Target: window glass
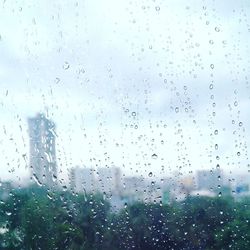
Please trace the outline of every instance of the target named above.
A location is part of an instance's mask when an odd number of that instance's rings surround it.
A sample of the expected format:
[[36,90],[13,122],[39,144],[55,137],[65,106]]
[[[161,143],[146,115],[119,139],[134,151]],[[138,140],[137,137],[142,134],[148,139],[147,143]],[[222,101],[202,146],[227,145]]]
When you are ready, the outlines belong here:
[[247,0],[202,1],[116,0],[48,1],[21,1],[5,0],[0,3],[0,111],[1,115],[0,138],[0,249],[108,249],[250,249],[250,167],[248,147],[250,142],[249,110],[250,100],[249,80],[250,30],[250,6]]

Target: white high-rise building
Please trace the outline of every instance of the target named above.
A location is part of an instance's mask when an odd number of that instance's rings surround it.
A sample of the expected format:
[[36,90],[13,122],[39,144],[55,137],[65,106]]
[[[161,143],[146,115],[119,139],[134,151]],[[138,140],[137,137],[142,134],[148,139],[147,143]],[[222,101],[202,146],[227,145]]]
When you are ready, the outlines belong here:
[[95,183],[94,170],[90,168],[82,168],[78,166],[76,166],[70,170],[70,184],[72,191],[79,192],[93,193],[95,190]]
[[120,168],[116,167],[101,167],[103,168],[98,168],[97,173],[97,187],[98,191],[105,193],[109,195],[116,195],[120,194],[121,188],[121,182],[122,184],[121,177],[121,173]]
[[221,169],[217,169],[213,170],[201,170],[197,171],[197,186],[199,190],[208,190],[216,192],[217,191],[219,187],[223,185],[223,174]]
[[55,125],[52,121],[47,119],[44,114],[39,113],[37,116],[28,119],[29,132],[30,144],[30,152],[29,156],[31,172],[33,180],[39,185],[45,185],[49,187],[55,186],[55,181],[57,178],[56,151],[55,153]]

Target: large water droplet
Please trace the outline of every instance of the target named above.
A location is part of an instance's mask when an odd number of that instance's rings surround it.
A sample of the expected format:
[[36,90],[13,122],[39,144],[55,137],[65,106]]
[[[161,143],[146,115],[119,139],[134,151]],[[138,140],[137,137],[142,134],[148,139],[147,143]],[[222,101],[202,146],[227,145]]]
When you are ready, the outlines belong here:
[[158,155],[154,153],[151,157],[153,158],[151,159],[157,159],[158,157]]
[[220,28],[219,27],[215,27],[215,31],[218,32],[220,32]]
[[33,178],[37,185],[42,186],[42,184],[39,180],[36,174],[33,174]]

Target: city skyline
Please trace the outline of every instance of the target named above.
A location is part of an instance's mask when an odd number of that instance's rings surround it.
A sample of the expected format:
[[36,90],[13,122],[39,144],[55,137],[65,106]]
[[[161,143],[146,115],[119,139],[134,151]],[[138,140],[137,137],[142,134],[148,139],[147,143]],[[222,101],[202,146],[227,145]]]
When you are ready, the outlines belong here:
[[[28,152],[23,153],[23,159],[25,159],[26,165],[26,172],[23,176],[18,179],[21,184],[24,180],[26,182],[30,174],[30,168],[32,172],[32,166],[37,164],[32,160],[32,154],[36,155],[33,159],[40,159],[40,164],[43,160],[45,164],[52,166],[48,168],[51,172],[51,179],[61,178],[62,182],[69,184],[70,179],[68,179],[70,171],[77,166],[87,166],[85,167],[97,170],[100,168],[105,168],[105,165],[91,164],[88,166],[83,162],[80,164],[71,165],[71,166],[63,171],[56,162],[63,159],[56,157],[58,151],[56,146],[60,148],[63,147],[59,143],[55,141],[56,137],[60,142],[60,137],[55,129],[55,123],[50,119],[46,113],[38,112],[36,116],[27,118],[28,124],[27,134],[29,134],[29,142],[27,147],[30,153],[28,157]],[[192,174],[198,171],[206,171],[213,170],[217,172],[218,168],[222,170],[230,176],[231,170],[227,171],[226,168],[218,164],[215,166],[206,166],[203,168],[197,168],[192,171],[187,171],[182,166],[178,166],[178,168],[174,168],[170,166],[166,167],[162,164],[160,172],[154,169],[151,171],[143,171],[141,172],[136,169],[134,172],[131,166],[131,171],[128,175],[126,170],[126,166],[118,166],[111,162],[111,164],[106,166],[107,169],[114,166],[121,169],[128,176],[136,176],[147,177],[152,171],[152,176],[159,180],[162,176],[164,177],[173,176],[179,173],[186,175]],[[32,138],[44,137],[43,140],[47,141],[48,145],[41,146],[33,142],[38,139],[32,139]],[[149,156],[151,161],[154,162],[158,160],[158,155],[153,154]],[[45,172],[42,173],[38,171],[37,178],[42,180],[41,176],[45,174]],[[32,148],[38,148],[40,147],[40,155],[38,150],[36,153],[32,152]],[[45,134],[43,136],[41,131],[39,132],[39,125]],[[164,158],[160,159],[165,162],[166,162]],[[46,126],[42,125],[42,123],[47,124]],[[46,108],[47,113],[48,115],[48,108]],[[34,133],[38,131],[38,135]],[[57,169],[52,171],[52,168]],[[52,163],[48,164],[50,160]],[[56,167],[52,167],[53,164]],[[151,164],[148,165],[150,168]],[[66,154],[68,152],[63,152]],[[41,138],[39,139],[41,142]],[[239,175],[241,174],[239,171]]]

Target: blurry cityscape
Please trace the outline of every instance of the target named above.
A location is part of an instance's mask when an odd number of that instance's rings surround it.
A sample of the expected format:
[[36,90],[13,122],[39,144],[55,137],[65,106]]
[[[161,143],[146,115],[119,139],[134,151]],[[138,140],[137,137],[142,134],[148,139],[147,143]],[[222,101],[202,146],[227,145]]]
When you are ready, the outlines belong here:
[[[55,137],[56,139],[55,125],[52,121],[46,118],[44,114],[37,114],[35,117],[28,119],[30,144],[30,150],[29,154],[30,164],[30,185],[34,184],[52,189],[64,189],[75,193],[88,194],[101,193],[110,203],[114,210],[118,210],[124,207],[124,204],[131,204],[137,201],[148,203],[156,203],[169,204],[175,201],[180,201],[184,200],[189,196],[204,196],[208,197],[225,196],[232,196],[236,200],[240,200],[241,198],[249,195],[249,181],[242,176],[237,176],[233,179],[228,178],[221,168],[218,166],[213,169],[203,170],[199,170],[188,175],[177,172],[169,176],[163,176],[160,178],[156,178],[153,173],[149,171],[147,178],[140,176],[125,176],[119,167],[113,166],[94,169],[88,167],[76,166],[69,170],[69,182],[67,186],[58,181],[58,173],[56,160]],[[5,196],[14,184],[7,182],[1,184],[2,196]]]

